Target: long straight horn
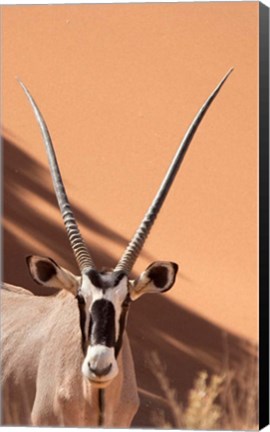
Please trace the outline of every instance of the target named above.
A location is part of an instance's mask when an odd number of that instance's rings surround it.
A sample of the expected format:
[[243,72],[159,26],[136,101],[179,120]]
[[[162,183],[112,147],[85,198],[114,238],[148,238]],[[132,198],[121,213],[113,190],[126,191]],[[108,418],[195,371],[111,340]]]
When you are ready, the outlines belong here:
[[50,169],[54,187],[58,203],[66,229],[70,243],[80,269],[82,272],[88,268],[95,268],[93,261],[88,251],[82,238],[74,216],[69,203],[65,190],[53,146],[51,138],[46,124],[39,109],[30,93],[24,84],[19,80],[18,80],[28,99],[34,112],[37,121],[39,125],[45,146],[49,162]]
[[230,69],[229,71],[214,90],[198,112],[186,133],[168,170],[162,183],[153,201],[129,244],[116,267],[115,270],[120,270],[124,271],[128,274],[131,270],[141,250],[153,224],[172,184],[191,141],[200,123],[209,107],[233,69]]

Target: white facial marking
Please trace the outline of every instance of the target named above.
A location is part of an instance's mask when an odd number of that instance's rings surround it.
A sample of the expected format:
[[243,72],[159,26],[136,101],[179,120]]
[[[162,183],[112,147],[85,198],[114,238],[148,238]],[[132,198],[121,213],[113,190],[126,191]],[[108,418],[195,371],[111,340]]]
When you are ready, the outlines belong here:
[[[94,385],[101,388],[107,386],[118,373],[118,367],[115,355],[115,348],[99,344],[88,346],[86,355],[82,365],[82,374]],[[118,340],[119,334],[119,321],[122,310],[121,306],[127,295],[128,291],[128,283],[127,276],[123,276],[118,285],[112,288],[108,287],[104,289],[95,286],[87,275],[82,275],[82,282],[80,291],[84,298],[86,303],[87,316],[85,329],[87,334],[89,328],[91,308],[95,301],[103,299],[111,302],[115,311],[115,331],[116,341]],[[110,281],[112,275],[108,274],[102,275],[104,281]]]
[[118,373],[118,366],[114,354],[114,348],[109,348],[103,345],[96,345],[94,346],[89,346],[87,352],[86,356],[82,365],[82,372],[85,377],[98,386],[108,384]]
[[[115,323],[116,341],[119,336],[119,320],[121,312],[121,306],[128,292],[128,284],[127,275],[122,278],[117,286],[110,288],[106,288],[104,291],[100,288],[95,287],[91,282],[87,275],[83,275],[82,278],[81,292],[86,302],[86,310],[90,311],[92,304],[97,300],[104,299],[109,301],[113,304],[115,311]],[[102,276],[106,279],[110,280],[110,274]],[[89,326],[89,316],[87,320],[86,326]]]

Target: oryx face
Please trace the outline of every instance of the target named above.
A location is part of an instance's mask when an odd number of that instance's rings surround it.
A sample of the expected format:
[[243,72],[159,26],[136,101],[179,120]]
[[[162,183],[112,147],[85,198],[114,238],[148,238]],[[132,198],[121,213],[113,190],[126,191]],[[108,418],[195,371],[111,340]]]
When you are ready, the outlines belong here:
[[121,349],[123,335],[126,325],[127,312],[131,303],[145,293],[154,293],[165,292],[173,286],[178,268],[175,263],[167,262],[154,262],[135,280],[129,280],[125,272],[120,270],[116,271],[100,272],[95,269],[85,270],[79,278],[60,266],[50,258],[35,256],[30,256],[27,260],[30,273],[36,282],[45,286],[61,288],[69,291],[78,299],[80,325],[81,329],[82,347],[84,354],[84,360],[82,366],[82,373],[94,385],[98,387],[106,387],[118,373],[117,356]]
[[111,272],[101,272],[91,269],[83,275],[81,288],[78,297],[80,308],[82,337],[85,351],[85,358],[82,367],[83,374],[94,383],[98,385],[105,385],[111,381],[118,373],[117,356],[121,347],[122,339],[126,317],[127,308],[130,301],[127,276],[123,271]]

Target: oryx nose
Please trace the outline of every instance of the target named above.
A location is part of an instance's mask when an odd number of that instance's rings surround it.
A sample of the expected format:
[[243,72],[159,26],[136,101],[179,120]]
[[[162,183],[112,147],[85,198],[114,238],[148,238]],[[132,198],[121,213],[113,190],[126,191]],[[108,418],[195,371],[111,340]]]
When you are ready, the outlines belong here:
[[104,368],[92,367],[90,363],[88,362],[89,369],[92,373],[98,377],[102,377],[108,375],[112,368],[112,363],[111,363],[106,367]]

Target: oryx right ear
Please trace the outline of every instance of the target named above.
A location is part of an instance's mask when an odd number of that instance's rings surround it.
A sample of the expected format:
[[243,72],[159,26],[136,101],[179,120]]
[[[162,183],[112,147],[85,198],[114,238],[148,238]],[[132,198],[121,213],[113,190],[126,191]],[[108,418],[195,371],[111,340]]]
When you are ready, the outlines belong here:
[[72,274],[72,273],[65,269],[61,267],[53,260],[50,258],[33,255],[26,258],[29,271],[32,277],[37,283],[47,287],[61,289],[65,289],[71,292],[76,296],[78,288],[79,287],[81,278]]
[[171,262],[158,261],[153,263],[134,281],[130,281],[130,296],[131,300],[135,300],[144,294],[149,293],[162,293],[168,291],[173,285],[175,281],[176,276],[178,269],[178,264]]

